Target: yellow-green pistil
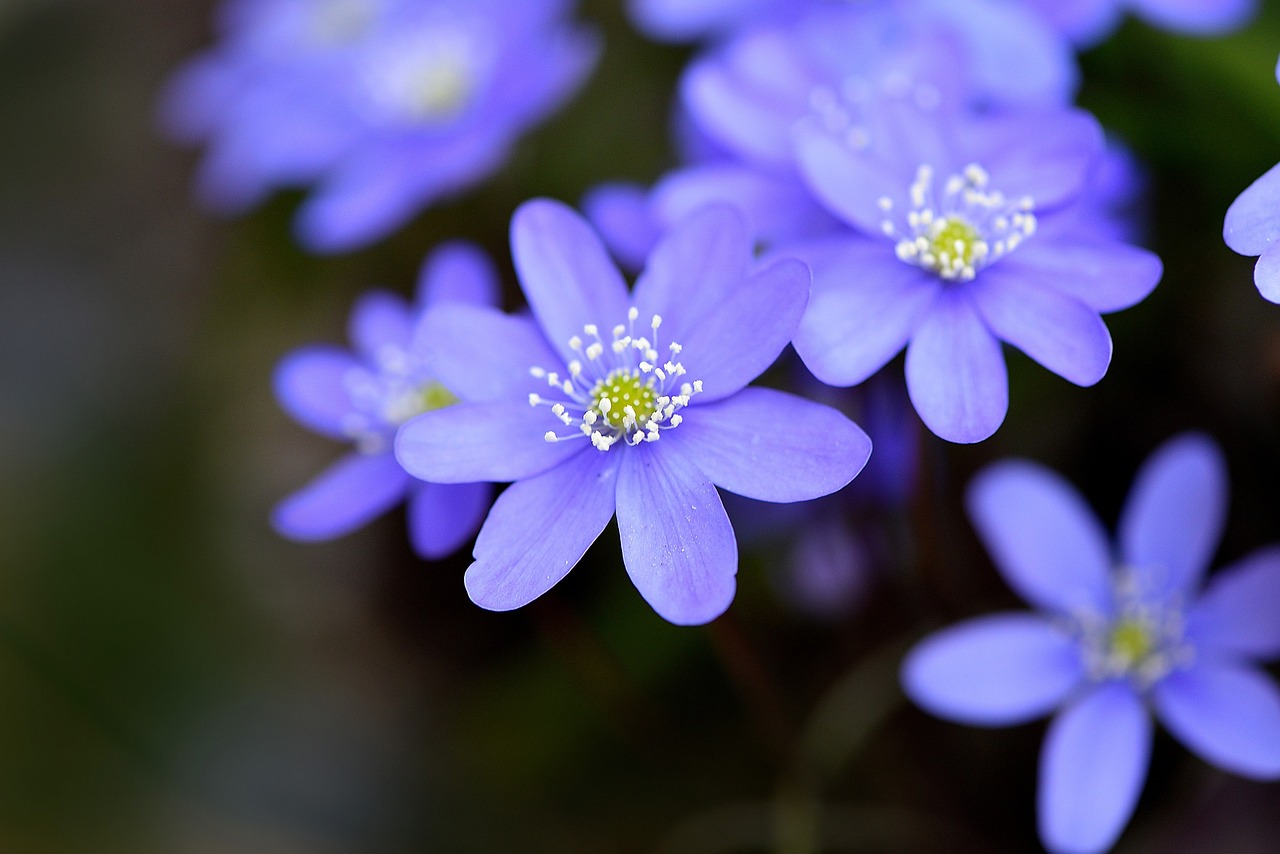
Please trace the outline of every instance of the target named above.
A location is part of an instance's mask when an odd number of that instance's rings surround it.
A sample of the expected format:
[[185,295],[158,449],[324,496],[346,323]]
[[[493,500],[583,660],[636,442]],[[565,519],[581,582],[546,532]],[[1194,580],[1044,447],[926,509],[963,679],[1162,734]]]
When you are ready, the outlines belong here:
[[644,425],[655,413],[657,406],[657,396],[654,391],[655,379],[651,376],[642,376],[639,370],[621,368],[612,371],[594,385],[590,392],[593,402],[592,408],[612,427],[619,430],[635,424]]
[[1153,627],[1143,620],[1132,617],[1124,617],[1112,626],[1108,642],[1109,654],[1113,661],[1124,670],[1132,670],[1141,666],[1156,650],[1156,640],[1153,636]]
[[935,220],[931,230],[930,247],[929,252],[936,259],[939,271],[958,271],[968,268],[974,268],[975,262],[985,255],[985,244],[977,230],[962,217],[952,215]]

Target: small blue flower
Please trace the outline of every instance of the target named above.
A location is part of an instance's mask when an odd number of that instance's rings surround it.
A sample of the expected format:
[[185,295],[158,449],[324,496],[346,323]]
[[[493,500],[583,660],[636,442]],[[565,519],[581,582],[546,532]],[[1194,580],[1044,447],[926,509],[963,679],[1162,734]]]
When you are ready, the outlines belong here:
[[1111,358],[1111,338],[1099,314],[1135,305],[1153,289],[1162,274],[1160,260],[1150,252],[1115,241],[1091,218],[1103,210],[1093,189],[1104,149],[1101,132],[1092,117],[1080,111],[1046,110],[988,116],[919,107],[914,98],[885,98],[869,103],[832,97],[795,130],[801,171],[812,193],[846,225],[842,233],[778,249],[808,262],[815,273],[810,305],[793,343],[814,376],[832,385],[860,384],[906,346],[906,377],[911,400],[926,425],[938,436],[956,442],[978,442],[995,433],[1008,411],[1008,383],[1000,341],[1010,343],[1047,368],[1081,387],[1094,384],[1105,374]]
[[[1280,234],[1280,164],[1277,164],[1257,179],[1235,199],[1226,214],[1224,224],[1224,240],[1231,249],[1245,256],[1259,256],[1254,271],[1254,281],[1262,296],[1273,303],[1280,303],[1280,247],[1276,239]],[[1280,63],[1276,69],[1276,76],[1280,81]]]
[[566,0],[266,0],[230,4],[223,15],[224,42],[178,71],[163,98],[162,121],[173,137],[209,145],[198,181],[201,197],[214,209],[236,213],[257,203],[275,187],[319,184],[298,214],[297,236],[311,250],[327,252],[355,249],[388,234],[429,204],[479,182],[501,165],[517,138],[563,102],[582,82],[598,54],[597,40],[565,21]]
[[836,410],[782,392],[744,386],[773,363],[791,338],[807,300],[809,275],[804,265],[788,259],[755,270],[752,247],[741,220],[727,207],[706,208],[666,235],[654,249],[631,294],[596,234],[581,217],[557,201],[535,200],[522,205],[511,221],[512,255],[533,319],[467,306],[439,306],[423,320],[438,377],[465,402],[419,416],[400,427],[395,453],[408,472],[435,482],[516,481],[497,499],[478,537],[465,585],[474,602],[492,610],[517,609],[543,594],[574,566],[616,513],[626,570],[643,597],[664,618],[678,624],[702,624],[722,614],[734,596],[738,546],[715,487],[762,500],[788,502],[813,498],[842,488],[864,467],[871,443],[859,428]]
[[395,460],[392,443],[398,425],[419,413],[452,405],[458,398],[438,380],[425,353],[419,321],[425,307],[448,303],[490,305],[497,301],[497,278],[488,260],[476,249],[466,244],[448,244],[437,249],[426,261],[419,282],[417,306],[411,307],[400,296],[384,291],[369,292],[356,303],[349,326],[353,353],[332,346],[311,346],[297,350],[282,360],[275,373],[275,390],[280,403],[298,422],[325,436],[354,443],[355,450],[275,508],[271,522],[286,537],[306,541],[330,539],[354,530],[407,498],[410,538],[417,553],[433,559],[452,553],[475,533],[490,503],[491,487],[483,483],[434,484],[413,479]]
[[914,701],[937,716],[980,726],[1016,725],[1055,710],[1040,757],[1038,811],[1041,840],[1053,852],[1099,852],[1114,844],[1134,809],[1146,775],[1152,740],[1152,713],[1180,741],[1207,762],[1239,775],[1264,780],[1280,778],[1280,690],[1254,663],[1280,654],[1280,546],[1263,549],[1214,575],[1202,592],[1200,586],[1223,529],[1227,500],[1226,466],[1216,445],[1206,437],[1192,434],[1175,438],[1157,450],[1140,471],[1121,516],[1116,550],[1110,548],[1103,528],[1075,490],[1055,473],[1027,461],[1004,461],[979,474],[968,492],[968,511],[1005,581],[1043,613],[1004,613],[974,619],[926,637],[908,656],[901,671],[904,688]]

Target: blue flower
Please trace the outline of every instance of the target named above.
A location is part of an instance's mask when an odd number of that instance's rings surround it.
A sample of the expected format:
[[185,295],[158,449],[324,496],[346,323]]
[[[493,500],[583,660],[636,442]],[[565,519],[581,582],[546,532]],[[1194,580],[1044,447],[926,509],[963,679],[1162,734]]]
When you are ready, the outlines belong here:
[[[1224,238],[1227,245],[1236,252],[1248,256],[1259,256],[1254,271],[1254,281],[1262,296],[1273,303],[1280,303],[1280,244],[1275,240],[1280,234],[1280,164],[1277,164],[1257,179],[1235,199],[1226,214],[1224,224]],[[1280,63],[1276,69],[1276,76],[1280,81]]]
[[1111,239],[1091,218],[1103,209],[1093,193],[1104,142],[1096,122],[1082,111],[1050,110],[979,116],[938,108],[922,109],[914,98],[885,97],[866,104],[831,96],[816,114],[795,128],[801,171],[810,191],[846,225],[841,234],[779,249],[809,262],[814,274],[811,302],[793,343],[814,376],[832,385],[857,385],[878,370],[905,346],[907,386],[918,414],[934,433],[953,442],[977,442],[989,437],[1001,425],[1008,407],[1008,385],[1000,341],[1010,343],[1047,368],[1079,386],[1093,385],[1107,372],[1112,341],[1099,313],[1126,308],[1145,298],[1161,277],[1161,263],[1152,253]]
[[570,209],[548,199],[523,204],[511,221],[512,255],[534,318],[463,306],[439,306],[423,320],[438,377],[462,399],[488,399],[423,414],[402,426],[396,440],[397,457],[408,471],[432,482],[515,481],[496,501],[477,539],[465,586],[474,602],[495,611],[521,607],[547,591],[574,566],[616,513],[626,570],[641,594],[661,616],[677,624],[703,624],[725,611],[734,595],[737,543],[715,487],[762,500],[788,502],[825,495],[847,484],[867,461],[871,442],[856,425],[834,409],[747,383],[772,364],[792,336],[807,299],[809,275],[804,265],[788,259],[755,270],[751,244],[739,218],[727,207],[706,208],[669,233],[654,248],[632,294],[588,223]]
[[388,234],[430,203],[477,183],[501,165],[518,136],[555,109],[583,80],[598,54],[596,39],[564,21],[565,0],[534,0],[513,4],[498,0],[268,0],[230,5],[223,16],[224,42],[178,71],[162,102],[162,121],[178,139],[209,144],[198,182],[201,197],[214,209],[236,213],[256,204],[275,187],[319,184],[298,215],[297,236],[311,250],[329,252],[357,248]]
[[1107,37],[1119,24],[1125,12],[1131,12],[1151,25],[1191,35],[1218,35],[1243,26],[1257,13],[1258,0],[1030,0],[1030,5],[1075,44],[1084,47],[1092,46]]
[[354,443],[355,450],[275,508],[272,519],[277,531],[290,538],[306,541],[330,539],[354,530],[407,498],[410,538],[417,553],[433,559],[452,553],[476,532],[490,503],[491,487],[483,483],[434,484],[413,479],[395,460],[392,443],[398,425],[421,412],[449,406],[458,399],[437,377],[425,353],[419,320],[425,307],[447,303],[490,305],[497,300],[496,276],[488,260],[477,250],[465,244],[448,244],[437,249],[424,264],[414,308],[398,295],[382,291],[369,292],[356,303],[349,326],[354,353],[330,346],[308,346],[283,358],[275,373],[275,390],[281,404],[300,423],[325,436]]
[[1040,838],[1051,851],[1100,852],[1115,842],[1131,815],[1145,779],[1152,742],[1151,713],[1182,743],[1210,764],[1255,779],[1280,779],[1280,690],[1253,662],[1280,654],[1280,547],[1265,548],[1216,574],[1199,590],[1223,527],[1227,500],[1226,468],[1217,446],[1206,437],[1190,434],[1170,440],[1143,465],[1121,515],[1117,547],[1113,551],[1100,524],[1075,490],[1055,473],[1030,462],[1005,460],[980,473],[968,492],[968,511],[1005,581],[1043,613],[1002,613],[970,620],[926,638],[908,656],[901,671],[905,690],[916,703],[940,717],[981,726],[1019,724],[1055,710],[1040,756],[1038,808]]

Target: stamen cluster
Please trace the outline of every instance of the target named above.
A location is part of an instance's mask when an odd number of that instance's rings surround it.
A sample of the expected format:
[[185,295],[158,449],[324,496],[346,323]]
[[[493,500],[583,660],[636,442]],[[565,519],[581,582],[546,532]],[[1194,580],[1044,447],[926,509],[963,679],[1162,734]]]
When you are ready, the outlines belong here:
[[549,399],[535,393],[529,395],[530,405],[547,405],[563,425],[577,430],[565,436],[549,430],[544,437],[549,443],[586,436],[599,451],[607,451],[620,440],[631,446],[659,439],[661,430],[678,427],[682,420],[679,410],[687,406],[692,396],[702,391],[702,381],[682,382],[687,370],[675,360],[683,347],[674,341],[666,346],[670,357],[659,365],[660,353],[656,340],[662,317],[653,314],[650,325],[653,340],[633,333],[638,310],[633,307],[628,312],[628,323],[615,326],[607,345],[595,324],[586,324],[583,331],[588,341],[576,335],[569,340],[569,347],[581,357],[567,363],[568,376],[538,367],[531,368],[532,375],[543,379],[565,399]]
[[354,440],[359,450],[366,453],[379,453],[387,448],[391,437],[398,426],[418,415],[457,403],[459,399],[442,384],[428,377],[420,359],[402,348],[387,345],[377,355],[377,372],[353,368],[343,380],[354,409],[346,415],[343,422],[344,432]]
[[908,192],[910,206],[903,217],[894,221],[894,201],[886,196],[879,199],[879,207],[886,215],[881,226],[884,233],[896,241],[895,251],[899,259],[935,273],[947,281],[972,281],[980,270],[1012,251],[1025,239],[1033,235],[1037,226],[1033,198],[1025,196],[1013,201],[997,190],[989,190],[990,176],[980,165],[970,164],[959,174],[953,174],[943,182],[940,195],[934,191],[934,167],[922,163]]
[[1183,611],[1176,603],[1145,601],[1137,590],[1131,574],[1121,570],[1116,583],[1116,614],[1109,619],[1087,614],[1078,620],[1085,666],[1090,677],[1097,681],[1127,678],[1140,690],[1148,688],[1175,670],[1189,666],[1194,658],[1194,650],[1184,637],[1185,623]]

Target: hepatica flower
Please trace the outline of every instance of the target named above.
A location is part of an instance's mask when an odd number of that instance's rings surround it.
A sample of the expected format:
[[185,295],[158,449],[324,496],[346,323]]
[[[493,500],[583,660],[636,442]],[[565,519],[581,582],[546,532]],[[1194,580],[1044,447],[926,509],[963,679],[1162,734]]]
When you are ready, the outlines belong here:
[[585,78],[598,52],[595,38],[565,21],[566,0],[264,0],[232,4],[224,16],[224,43],[180,69],[163,100],[163,122],[173,136],[209,143],[199,182],[202,197],[215,209],[236,212],[251,206],[276,186],[319,184],[298,215],[298,239],[315,251],[338,251],[360,247],[387,234],[429,204],[478,182],[500,166],[517,138],[563,102]]
[[1098,852],[1112,845],[1131,816],[1145,779],[1152,742],[1152,715],[1203,760],[1235,774],[1265,780],[1280,778],[1280,691],[1254,661],[1280,656],[1280,547],[1266,548],[1215,574],[1201,591],[1203,577],[1221,534],[1227,501],[1226,470],[1217,446],[1204,436],[1184,435],[1168,442],[1142,467],[1122,513],[1115,550],[1081,497],[1055,473],[1026,461],[999,462],[978,476],[968,493],[968,511],[1005,580],[1042,613],[1003,613],[970,620],[926,638],[908,656],[902,670],[903,687],[915,702],[940,717],[981,726],[1014,725],[1055,711],[1043,745],[1039,765],[1038,812],[1040,838],[1052,852]]
[[1050,370],[1080,386],[1093,385],[1104,375],[1111,358],[1111,338],[1099,314],[1135,305],[1153,289],[1161,274],[1160,260],[1149,252],[1111,239],[1089,222],[1088,212],[1102,209],[1090,198],[1104,141],[1093,118],[1079,111],[1055,110],[980,116],[921,106],[916,98],[878,97],[864,104],[856,95],[829,93],[815,100],[815,115],[795,127],[801,170],[812,193],[847,226],[841,234],[782,248],[808,262],[815,273],[810,303],[793,343],[813,375],[834,386],[859,384],[906,346],[906,379],[911,400],[927,427],[954,443],[987,439],[1001,425],[1008,407],[1008,383],[1000,341],[1010,343]]
[[423,321],[433,362],[443,382],[467,402],[416,417],[399,429],[396,454],[409,473],[437,482],[515,481],[496,501],[479,534],[465,583],[473,602],[493,610],[515,609],[540,596],[568,572],[616,514],[626,570],[641,594],[661,616],[677,624],[703,624],[722,613],[734,597],[737,543],[715,487],[762,500],[790,502],[832,493],[850,481],[869,458],[870,440],[837,410],[777,391],[745,386],[776,359],[793,334],[807,299],[809,275],[803,264],[789,259],[755,270],[750,241],[738,216],[725,206],[704,209],[667,234],[655,247],[631,294],[592,228],[571,209],[550,200],[533,200],[515,212],[511,232],[513,260],[534,317],[510,316],[477,307],[440,306]]
[[398,426],[417,414],[450,406],[459,400],[437,377],[426,355],[418,320],[427,306],[450,303],[488,306],[497,300],[496,276],[481,252],[465,244],[450,244],[437,249],[423,266],[416,307],[391,292],[373,291],[358,300],[349,323],[353,352],[325,345],[303,347],[282,360],[275,374],[275,389],[281,405],[301,423],[323,435],[354,444],[353,451],[274,509],[272,523],[284,536],[303,541],[323,540],[349,533],[407,498],[409,535],[416,551],[426,558],[439,558],[452,552],[475,533],[489,505],[491,487],[484,483],[425,483],[410,476],[395,459],[392,442]]

